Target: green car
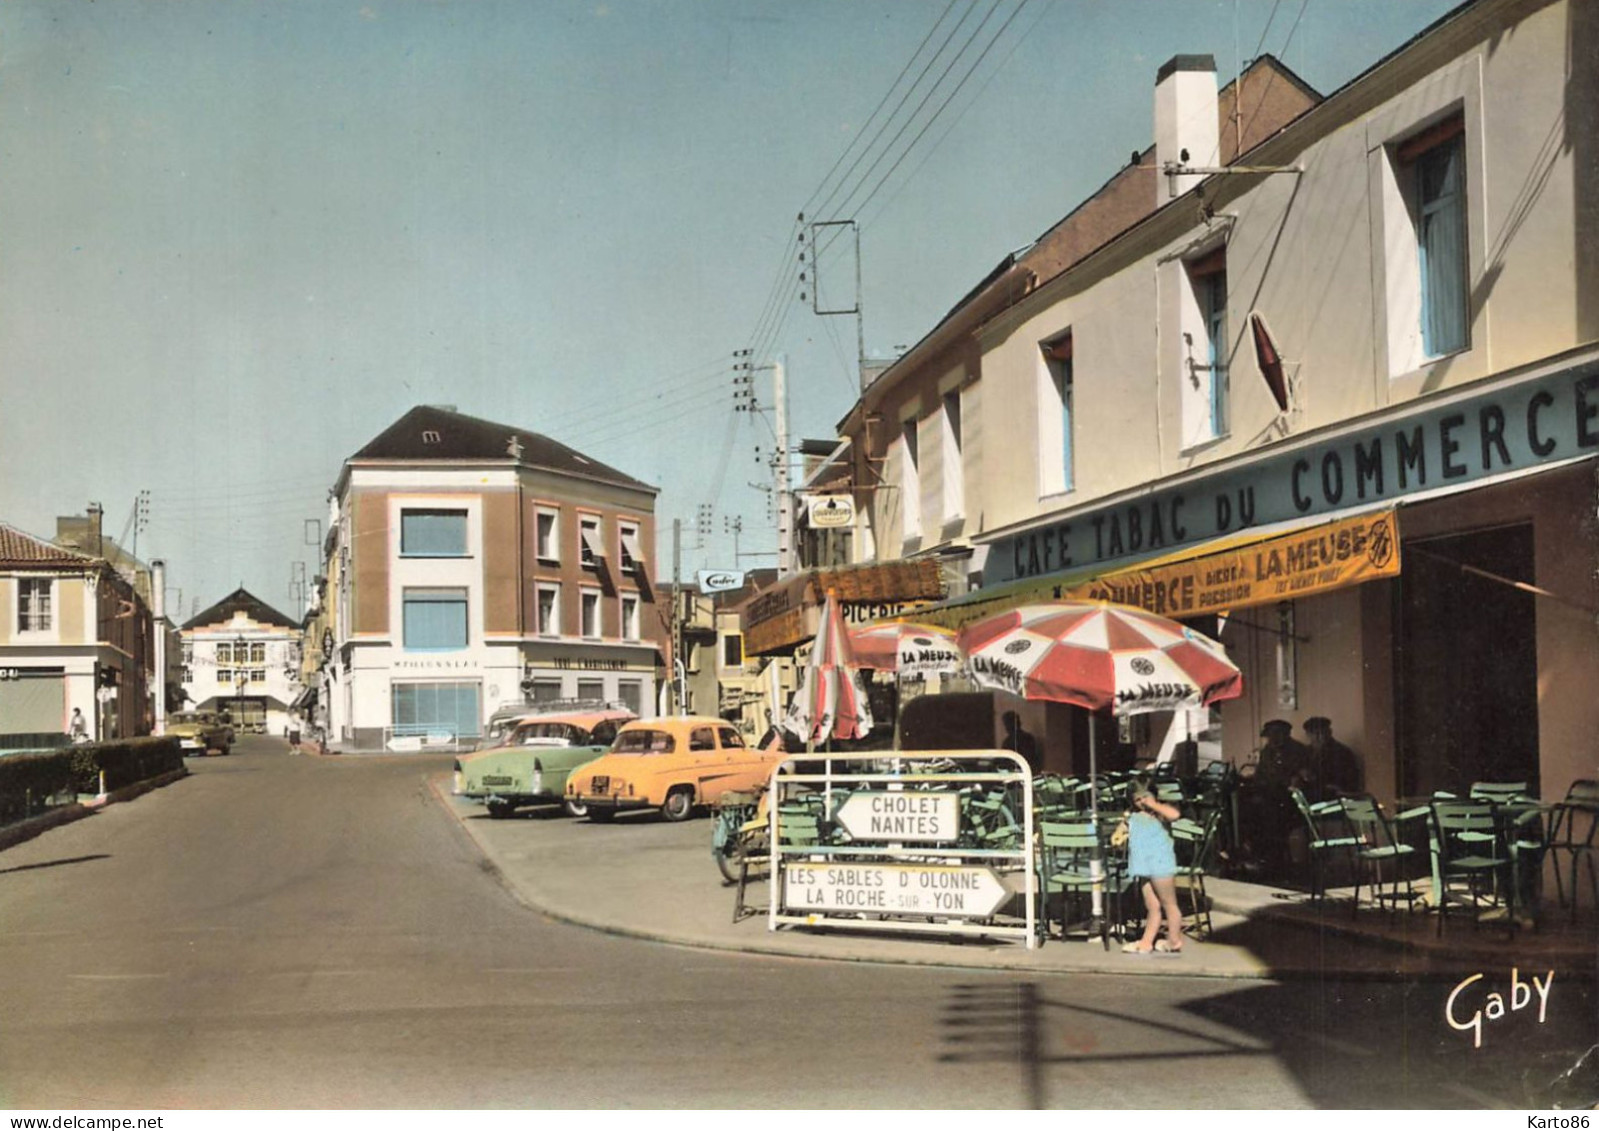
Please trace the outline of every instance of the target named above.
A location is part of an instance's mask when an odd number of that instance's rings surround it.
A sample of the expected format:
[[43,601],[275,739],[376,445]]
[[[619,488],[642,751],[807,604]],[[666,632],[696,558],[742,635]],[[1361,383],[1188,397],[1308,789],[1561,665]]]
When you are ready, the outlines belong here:
[[223,755],[229,754],[233,739],[231,729],[210,712],[183,712],[168,716],[165,731],[167,735],[176,737],[185,756],[208,754],[212,749]]
[[607,753],[618,728],[635,717],[631,712],[619,709],[598,710],[525,715],[514,723],[500,745],[461,756],[455,763],[455,794],[484,802],[491,818],[506,818],[523,806],[561,803],[571,816],[584,816],[587,807],[563,797],[569,772]]

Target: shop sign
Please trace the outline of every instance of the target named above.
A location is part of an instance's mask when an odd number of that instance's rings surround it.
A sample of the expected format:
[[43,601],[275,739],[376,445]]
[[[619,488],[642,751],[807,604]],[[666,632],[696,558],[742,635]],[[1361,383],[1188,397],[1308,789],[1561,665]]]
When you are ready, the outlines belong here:
[[872,912],[952,918],[985,918],[993,915],[1010,895],[995,873],[987,867],[842,863],[838,864],[791,863],[784,867],[784,906],[791,911],[840,912]]
[[845,602],[839,604],[842,618],[847,625],[861,626],[898,616],[929,606],[934,602],[924,600],[907,600],[901,601]]
[[697,587],[701,593],[713,593],[733,591],[743,588],[745,581],[744,571],[728,570],[699,570],[696,574]]
[[872,790],[852,793],[838,809],[837,819],[854,840],[909,842],[949,842],[957,839],[959,831],[959,807],[957,793],[921,790],[903,791]]
[[1400,555],[1396,512],[1392,511],[1343,520],[1236,549],[1161,566],[1112,573],[1085,584],[1063,588],[1060,597],[1111,601],[1140,607],[1164,616],[1180,618],[1306,597],[1374,579],[1400,575]]
[[812,528],[821,529],[842,528],[852,526],[855,520],[855,507],[853,499],[847,496],[834,495],[812,497],[809,502],[808,511],[808,523]]
[[1294,447],[1173,487],[1155,490],[1133,501],[1089,511],[996,540],[985,561],[984,586],[1118,562],[1154,551],[1168,552],[1262,526],[1405,497],[1440,487],[1452,487],[1599,452],[1599,362],[1591,361],[1568,369],[1545,373],[1482,393],[1418,407],[1414,412],[1313,444]]

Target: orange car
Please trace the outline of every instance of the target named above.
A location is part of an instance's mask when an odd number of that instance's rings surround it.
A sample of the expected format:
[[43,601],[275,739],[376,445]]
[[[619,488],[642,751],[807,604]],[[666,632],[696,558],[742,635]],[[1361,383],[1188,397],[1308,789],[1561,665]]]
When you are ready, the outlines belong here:
[[766,752],[748,746],[737,729],[720,718],[689,716],[630,721],[620,729],[609,753],[575,770],[566,781],[567,804],[585,806],[590,820],[608,821],[618,812],[656,808],[669,822],[687,819],[696,807],[715,803],[725,792],[763,789],[775,767],[785,756],[779,751]]

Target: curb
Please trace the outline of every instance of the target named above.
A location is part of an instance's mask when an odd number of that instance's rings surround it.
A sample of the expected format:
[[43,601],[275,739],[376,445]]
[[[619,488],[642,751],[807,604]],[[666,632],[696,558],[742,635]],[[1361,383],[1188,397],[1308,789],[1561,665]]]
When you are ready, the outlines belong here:
[[[1008,954],[995,954],[980,962],[950,954],[909,957],[851,954],[822,954],[778,941],[732,943],[608,921],[548,905],[513,881],[451,804],[444,775],[429,775],[428,786],[454,825],[467,836],[503,888],[524,907],[557,922],[614,936],[705,951],[779,957],[803,960],[909,967],[918,966],[967,971],[1018,973],[1054,977],[1085,975],[1184,978],[1223,981],[1300,981],[1329,979],[1374,982],[1414,981],[1419,975],[1415,971],[1336,966],[1275,967],[1256,971],[1223,971],[1186,968],[1176,962],[1142,965],[1135,970],[1114,959],[1121,957],[1111,950],[1105,959],[1070,968],[1040,967],[1027,957],[1037,952],[1020,949]],[[1357,935],[1357,942],[1371,942],[1370,936]],[[1050,941],[1049,946],[1072,945]],[[1295,921],[1295,926],[1316,926]]]
[[189,775],[185,766],[156,777],[124,787],[107,794],[103,801],[97,798],[89,802],[75,802],[0,830],[0,852],[35,838],[50,830],[87,818],[109,805],[132,800],[155,789],[163,787]]

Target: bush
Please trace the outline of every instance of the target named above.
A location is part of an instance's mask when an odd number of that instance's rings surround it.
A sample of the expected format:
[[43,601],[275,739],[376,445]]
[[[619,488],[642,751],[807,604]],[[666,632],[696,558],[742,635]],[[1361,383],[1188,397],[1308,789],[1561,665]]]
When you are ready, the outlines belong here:
[[76,790],[81,793],[94,793],[99,791],[99,775],[103,771],[105,775],[105,789],[110,792],[183,767],[182,751],[175,737],[142,737],[76,746],[70,752],[72,777]]
[[74,753],[64,749],[56,751],[8,755],[0,759],[0,823],[23,819],[37,811],[48,797],[72,788],[74,780]]

